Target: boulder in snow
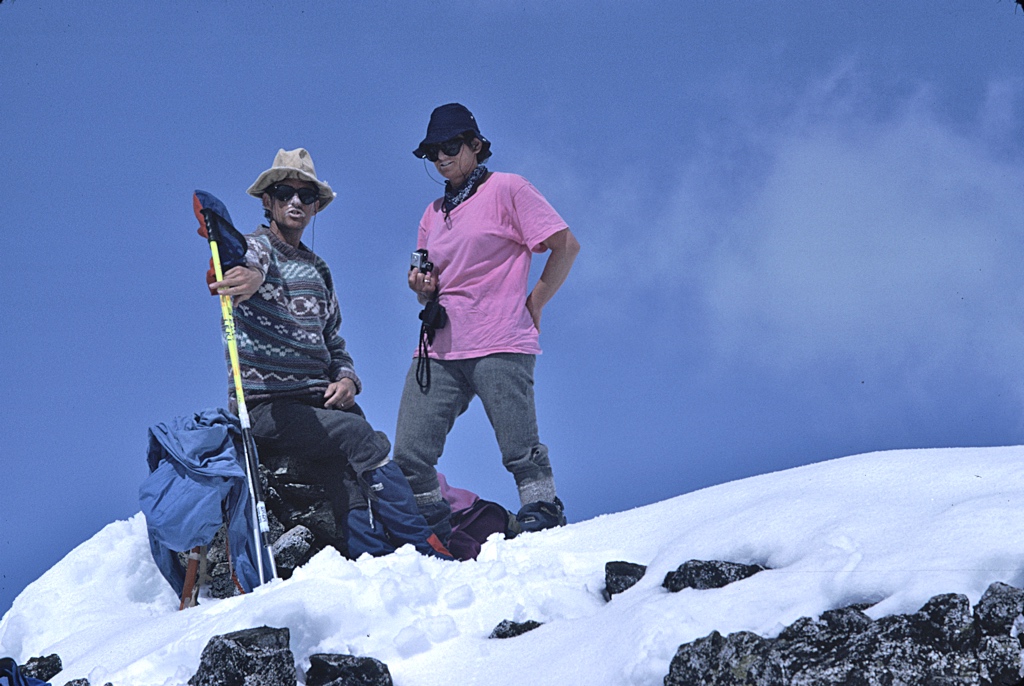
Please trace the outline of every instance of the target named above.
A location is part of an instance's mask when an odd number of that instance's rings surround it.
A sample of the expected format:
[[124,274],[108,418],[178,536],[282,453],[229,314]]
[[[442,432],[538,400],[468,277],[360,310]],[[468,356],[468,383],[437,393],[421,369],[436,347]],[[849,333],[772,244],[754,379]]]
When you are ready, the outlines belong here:
[[310,554],[314,541],[314,535],[309,529],[301,525],[296,525],[285,533],[272,544],[273,552],[278,571],[286,578],[299,566],[309,559]]
[[22,675],[48,682],[63,669],[61,658],[56,654],[52,654],[44,657],[35,657],[31,658],[23,665],[19,666],[19,670]]
[[540,627],[542,623],[532,620],[528,620],[524,622],[517,622],[510,620],[502,620],[495,628],[489,636],[489,638],[503,639],[518,636]]
[[606,562],[605,569],[605,578],[606,584],[603,594],[606,601],[610,601],[611,597],[616,594],[621,593],[633,586],[645,575],[646,569],[645,565],[623,561]]
[[712,561],[690,560],[679,567],[676,571],[667,573],[662,586],[672,592],[677,592],[686,588],[692,588],[701,590],[719,588],[753,575],[766,569],[759,565],[751,565],[721,561]]
[[293,686],[297,683],[294,658],[289,646],[290,634],[287,628],[278,629],[264,626],[213,637],[203,650],[198,671],[187,683],[191,686]]
[[373,658],[331,654],[315,654],[310,657],[310,667],[306,674],[306,686],[393,686],[393,682],[387,665]]

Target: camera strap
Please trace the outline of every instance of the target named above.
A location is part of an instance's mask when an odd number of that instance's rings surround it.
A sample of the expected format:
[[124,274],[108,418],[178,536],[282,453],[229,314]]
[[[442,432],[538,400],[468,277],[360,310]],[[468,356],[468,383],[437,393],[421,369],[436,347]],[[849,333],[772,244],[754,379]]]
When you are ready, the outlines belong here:
[[445,308],[435,300],[429,300],[420,313],[419,318],[422,322],[419,337],[416,379],[421,391],[425,392],[429,389],[431,380],[430,373],[430,359],[427,350],[434,340],[436,331],[445,327],[449,321]]
[[421,391],[425,392],[429,389],[431,381],[430,370],[430,359],[427,353],[427,344],[433,340],[432,332],[428,332],[426,325],[421,325],[417,359],[416,378]]

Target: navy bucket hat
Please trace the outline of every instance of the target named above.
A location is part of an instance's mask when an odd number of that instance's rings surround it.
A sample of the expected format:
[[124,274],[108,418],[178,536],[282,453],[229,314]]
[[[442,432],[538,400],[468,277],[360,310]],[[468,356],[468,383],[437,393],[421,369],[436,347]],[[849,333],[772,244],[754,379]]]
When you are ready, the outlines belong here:
[[450,103],[435,108],[431,114],[427,129],[426,136],[412,153],[418,158],[426,158],[428,146],[435,145],[469,132],[473,133],[483,144],[477,158],[482,161],[490,156],[491,143],[482,136],[474,116],[466,107],[458,103]]

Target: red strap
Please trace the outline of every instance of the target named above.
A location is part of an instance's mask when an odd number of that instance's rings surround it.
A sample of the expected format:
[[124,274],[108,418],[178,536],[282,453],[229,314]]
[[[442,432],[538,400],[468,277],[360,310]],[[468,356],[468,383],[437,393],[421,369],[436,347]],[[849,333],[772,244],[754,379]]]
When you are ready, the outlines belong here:
[[454,557],[444,545],[436,534],[432,534],[428,537],[427,541],[435,551],[449,557]]

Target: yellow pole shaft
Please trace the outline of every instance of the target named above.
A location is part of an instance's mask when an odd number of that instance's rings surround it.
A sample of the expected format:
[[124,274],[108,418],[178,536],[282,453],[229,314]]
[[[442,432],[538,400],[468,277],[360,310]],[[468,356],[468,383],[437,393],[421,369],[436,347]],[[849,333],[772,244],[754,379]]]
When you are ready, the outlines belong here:
[[[240,423],[243,431],[243,441],[249,490],[253,511],[258,531],[254,531],[257,553],[257,569],[260,579],[260,583],[264,583],[263,556],[260,543],[266,548],[272,577],[276,578],[277,574],[275,561],[266,536],[269,531],[269,523],[265,505],[257,496],[254,480],[260,477],[252,471],[257,468],[258,462],[254,459],[250,460],[251,426],[245,403],[239,362],[233,306],[231,296],[220,294],[220,299],[223,327],[229,354]],[[211,238],[209,242],[217,281],[223,281],[223,272],[217,242]]]
[[[250,424],[244,399],[238,354],[233,308],[231,297],[226,295],[219,296],[221,306],[223,327],[228,349],[231,366],[240,421],[243,428],[250,428]],[[219,253],[219,249],[215,240],[209,240],[213,259],[215,274],[217,281],[223,280],[223,273]]]

